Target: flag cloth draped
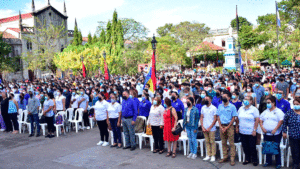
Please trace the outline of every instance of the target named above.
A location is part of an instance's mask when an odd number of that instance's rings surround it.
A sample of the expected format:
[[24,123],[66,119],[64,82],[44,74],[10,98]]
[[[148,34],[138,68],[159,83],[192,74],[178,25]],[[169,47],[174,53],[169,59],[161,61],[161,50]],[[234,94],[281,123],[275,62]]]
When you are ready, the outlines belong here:
[[86,69],[84,63],[82,61],[82,66],[83,76],[85,79],[86,75]]
[[277,22],[278,27],[281,27],[281,23],[278,9],[278,4],[276,1],[276,12],[277,16],[276,14]]
[[[239,42],[238,43],[238,52],[240,64],[241,73],[244,73],[244,68],[242,62],[241,54]],[[237,28],[237,32],[239,35],[239,25],[238,10],[236,5],[236,16]]]
[[110,80],[110,76],[109,69],[108,69],[106,61],[104,59],[104,66],[105,76],[105,80]]
[[145,80],[144,87],[145,89],[145,85],[147,84],[151,85],[150,86],[149,90],[154,93],[156,89],[156,73],[155,62],[156,62],[155,58],[155,54],[153,51],[153,54],[150,65],[149,72],[146,77]]

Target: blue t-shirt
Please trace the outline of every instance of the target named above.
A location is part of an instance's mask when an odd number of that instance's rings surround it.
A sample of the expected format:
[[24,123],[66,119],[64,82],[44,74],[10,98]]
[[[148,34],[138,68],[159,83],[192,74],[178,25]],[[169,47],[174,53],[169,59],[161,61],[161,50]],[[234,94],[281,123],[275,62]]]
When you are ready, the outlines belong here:
[[236,117],[237,115],[237,111],[236,107],[232,104],[230,103],[225,107],[223,103],[221,104],[220,104],[217,110],[217,114],[220,118],[221,124],[229,124],[231,122],[232,118],[232,117]]
[[[49,109],[49,107],[54,106],[54,103],[52,99],[47,99],[49,100],[45,100],[43,106],[44,106],[43,111],[45,111]],[[54,113],[52,108],[50,111],[46,113],[46,117],[51,117],[55,114]]]

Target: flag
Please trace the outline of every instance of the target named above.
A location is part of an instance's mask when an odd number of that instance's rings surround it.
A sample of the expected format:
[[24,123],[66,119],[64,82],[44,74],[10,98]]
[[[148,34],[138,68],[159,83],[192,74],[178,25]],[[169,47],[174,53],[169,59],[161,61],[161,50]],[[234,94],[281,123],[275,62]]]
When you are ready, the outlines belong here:
[[83,76],[85,79],[86,75],[86,69],[84,63],[82,61],[82,66]]
[[[238,46],[238,52],[240,64],[240,69],[241,73],[244,73],[244,68],[242,62],[241,53],[240,49],[240,45],[239,45]],[[237,32],[239,35],[239,25],[238,10],[236,5],[236,16],[237,28]],[[238,43],[239,44],[239,41]]]
[[153,51],[153,55],[152,57],[150,65],[149,63],[150,68],[149,66],[149,71],[145,79],[144,87],[144,89],[146,84],[147,84],[151,85],[150,86],[149,90],[154,93],[156,89],[156,75],[155,60],[155,54]]
[[104,59],[104,66],[105,76],[105,80],[109,80],[110,78],[110,76],[109,69],[108,69],[106,61]]
[[276,1],[276,12],[277,26],[280,27],[281,27],[281,23],[278,9],[278,4]]

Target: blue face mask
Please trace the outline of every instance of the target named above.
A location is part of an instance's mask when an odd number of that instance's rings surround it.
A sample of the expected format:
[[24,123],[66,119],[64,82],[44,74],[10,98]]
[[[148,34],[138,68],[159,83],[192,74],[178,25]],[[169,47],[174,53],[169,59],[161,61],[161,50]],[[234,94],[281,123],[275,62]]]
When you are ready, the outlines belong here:
[[98,93],[94,92],[94,96],[95,95]]
[[67,91],[65,88],[64,90],[65,94]]
[[249,105],[249,101],[248,100],[244,100],[243,102],[245,106],[248,106]]
[[237,97],[234,95],[233,94],[232,99],[235,99]]
[[100,89],[101,92],[104,92],[104,89]]
[[38,93],[40,92],[35,92],[36,95],[40,94]]
[[115,92],[114,90],[114,94],[117,94],[116,90]]
[[143,102],[145,99],[145,97],[142,97]]
[[294,109],[296,110],[300,110],[300,105],[294,105]]
[[48,98],[49,97],[45,96],[45,100],[48,100]]
[[269,109],[272,107],[271,103],[268,103],[267,106],[268,110]]
[[155,99],[153,102],[154,105],[157,105],[157,101]]
[[116,101],[113,99],[111,99],[111,102],[114,103]]
[[202,99],[205,98],[206,95],[205,94],[201,94],[201,97]]
[[188,96],[190,94],[186,93],[185,92],[185,96]]
[[276,97],[279,101],[282,97],[282,94],[276,94]]
[[132,95],[128,95],[130,96],[128,97],[132,99],[134,97]]
[[72,95],[75,95],[75,92],[72,92]]
[[82,95],[85,93],[81,92],[79,93]]
[[221,87],[222,90],[226,89],[224,88],[226,87]]
[[42,97],[45,95],[41,94],[41,98]]
[[164,107],[167,107],[166,103],[165,105],[164,103]]
[[264,92],[265,96],[269,95],[269,93],[270,92],[266,91]]

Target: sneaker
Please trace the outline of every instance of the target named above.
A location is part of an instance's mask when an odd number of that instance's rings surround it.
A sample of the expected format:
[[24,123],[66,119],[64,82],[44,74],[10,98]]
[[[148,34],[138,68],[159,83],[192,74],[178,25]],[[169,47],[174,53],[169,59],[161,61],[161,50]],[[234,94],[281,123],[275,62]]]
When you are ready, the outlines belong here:
[[197,155],[195,154],[193,154],[191,158],[192,160],[193,158],[193,160],[197,158]]
[[87,128],[87,130],[91,129],[89,125]]
[[277,169],[281,169],[281,165],[277,165],[276,168]]
[[187,157],[187,158],[191,158],[193,154],[191,152]]
[[210,161],[213,162],[215,162],[215,156],[212,156]]
[[107,142],[105,142],[101,145],[104,147],[109,145],[109,143]]
[[35,134],[31,134],[27,137],[33,137],[34,135]]
[[4,129],[0,129],[0,131],[4,132],[6,130]]
[[41,136],[41,134],[39,133],[37,133],[36,136],[37,137]]
[[103,144],[105,142],[101,141],[100,141],[96,144],[99,146]]
[[202,160],[206,161],[210,159],[210,156],[207,156]]

